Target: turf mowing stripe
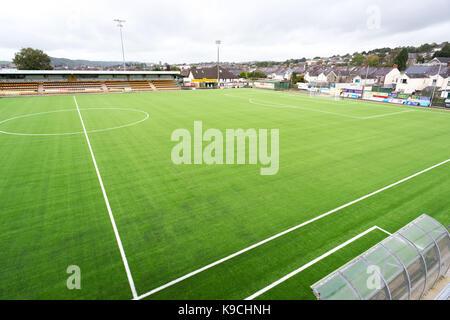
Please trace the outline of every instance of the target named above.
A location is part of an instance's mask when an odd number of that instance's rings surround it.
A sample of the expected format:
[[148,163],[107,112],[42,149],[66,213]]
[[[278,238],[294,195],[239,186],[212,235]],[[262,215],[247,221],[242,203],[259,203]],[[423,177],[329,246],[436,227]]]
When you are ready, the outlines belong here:
[[106,192],[95,158],[85,126],[78,104],[76,99],[74,95],[74,99],[76,106],[81,122],[83,130],[90,152],[92,159],[102,191],[105,202],[110,218],[118,245],[126,272],[131,290],[132,292],[133,298],[137,298],[137,294],[134,283],[128,263],[122,244],[115,221],[112,212],[108,198]]
[[371,228],[360,234],[345,242],[315,259],[306,264],[276,281],[247,298],[244,300],[252,300],[258,297],[275,287],[289,279],[320,261],[332,254],[348,245],[369,233],[375,230],[379,230],[389,235],[392,234],[379,227],[375,226]]
[[371,193],[350,202],[316,217],[268,238],[248,247],[210,264],[203,267],[167,283],[144,294],[134,299],[137,300],[143,299],[180,282],[204,271],[253,249],[278,238],[303,227],[311,223],[316,221],[352,205],[375,195],[411,179],[438,167],[450,162],[450,158],[446,160],[396,182]]

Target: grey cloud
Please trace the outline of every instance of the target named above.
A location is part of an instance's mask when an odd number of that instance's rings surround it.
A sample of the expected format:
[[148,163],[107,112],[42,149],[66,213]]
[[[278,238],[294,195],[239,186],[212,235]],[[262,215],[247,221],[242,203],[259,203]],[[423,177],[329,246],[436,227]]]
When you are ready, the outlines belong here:
[[[10,14],[2,16],[2,28],[0,32],[0,60],[11,59],[12,55],[22,47],[29,46],[40,48],[55,56],[96,60],[118,60],[121,56],[118,30],[112,20],[119,17],[127,20],[124,31],[127,60],[154,61],[166,61],[170,63],[208,61],[215,60],[214,40],[220,37],[224,42],[222,51],[224,60],[237,61],[275,59],[279,60],[305,56],[309,57],[351,52],[378,46],[394,46],[446,41],[450,22],[448,14],[450,8],[448,0],[414,1],[303,1],[286,0],[280,2],[259,0],[221,1],[210,0],[182,1],[139,1],[95,0],[61,1],[41,0],[2,4],[2,9]],[[366,9],[371,6],[377,6],[381,13],[380,29],[369,30],[366,25],[368,17]]]

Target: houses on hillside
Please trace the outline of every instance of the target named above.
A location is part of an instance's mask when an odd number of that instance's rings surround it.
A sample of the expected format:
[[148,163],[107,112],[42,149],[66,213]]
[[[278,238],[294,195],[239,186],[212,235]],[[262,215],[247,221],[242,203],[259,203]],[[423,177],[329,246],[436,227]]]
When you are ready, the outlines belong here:
[[446,66],[450,65],[450,57],[437,57],[433,59],[427,64],[432,65],[439,65]]
[[[426,64],[414,64],[410,66],[402,73],[395,67],[340,66],[323,64],[319,65],[315,64],[301,63],[291,67],[276,65],[268,67],[254,68],[245,68],[236,67],[227,69],[221,66],[219,69],[219,82],[222,83],[243,81],[240,77],[241,71],[250,72],[257,70],[266,74],[268,79],[279,80],[290,80],[293,73],[304,76],[304,80],[311,85],[318,86],[328,87],[339,83],[341,87],[346,84],[350,87],[371,87],[375,86],[384,88],[388,88],[401,93],[410,94],[434,89],[438,91],[450,92],[449,78],[450,68],[450,58],[434,58]],[[217,86],[217,65],[212,67],[198,68],[183,70],[182,75],[189,81],[200,83],[205,87],[212,87]]]
[[397,83],[396,90],[405,93],[413,93],[417,91],[426,91],[427,89],[431,91],[434,89],[445,91],[449,88],[449,84],[450,66],[439,64],[434,64],[432,65],[415,65],[408,68],[401,76]]
[[365,67],[347,66],[339,67],[333,66],[329,67],[320,65],[310,66],[299,66],[301,67],[280,69],[274,72],[267,72],[266,70],[260,69],[259,70],[266,73],[269,78],[281,80],[289,80],[294,71],[297,75],[303,75],[306,82],[318,85],[325,85],[331,83],[353,83],[367,86],[370,85],[376,85],[388,87],[392,87],[397,83],[400,73],[397,68],[381,67]]
[[279,70],[268,74],[269,78],[289,80],[293,71],[300,75],[304,75],[305,82],[319,86],[325,86],[336,83],[344,83],[362,86],[375,86],[392,89],[396,91],[408,94],[434,87],[438,90],[448,90],[449,84],[450,58],[435,58],[426,65],[411,65],[403,74],[395,67],[366,67],[348,66],[338,67],[334,66],[330,67],[326,66],[308,66],[291,69]]
[[362,67],[357,70],[357,75],[353,79],[353,83],[359,83],[365,86],[374,86],[374,85],[387,88],[393,88],[397,82],[401,74],[397,67]]

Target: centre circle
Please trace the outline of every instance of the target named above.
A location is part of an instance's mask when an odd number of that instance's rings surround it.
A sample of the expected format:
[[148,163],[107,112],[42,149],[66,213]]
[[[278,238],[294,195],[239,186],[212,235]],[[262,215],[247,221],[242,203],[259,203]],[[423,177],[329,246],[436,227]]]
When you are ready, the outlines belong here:
[[[77,109],[63,109],[60,110],[28,114],[23,115],[14,117],[0,121],[0,133],[9,135],[30,136],[54,136],[73,135],[84,134],[84,131],[71,132],[51,133],[31,133],[13,132],[5,131],[1,130],[1,126],[6,123],[20,119],[43,115],[47,114],[51,114],[65,112],[77,112]],[[114,110],[141,113],[143,117],[139,120],[121,125],[102,129],[92,130],[86,130],[87,133],[91,133],[109,131],[127,127],[133,126],[145,121],[150,117],[148,113],[142,110],[137,109],[123,108],[117,108],[109,107],[107,108],[79,108],[80,112],[84,111],[97,110]]]

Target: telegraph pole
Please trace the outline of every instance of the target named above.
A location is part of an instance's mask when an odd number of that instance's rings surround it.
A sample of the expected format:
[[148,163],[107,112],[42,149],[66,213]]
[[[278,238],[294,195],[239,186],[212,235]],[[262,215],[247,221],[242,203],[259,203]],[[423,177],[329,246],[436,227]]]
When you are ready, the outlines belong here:
[[365,86],[367,85],[367,81],[369,70],[369,66],[367,63],[366,68],[366,76],[364,84],[362,87],[362,93],[361,100],[365,99],[364,98]]
[[430,107],[432,107],[432,104],[433,100],[437,85],[437,82],[441,71],[442,65],[442,63],[440,63],[439,66],[439,68],[436,79],[436,82],[433,88],[433,91],[431,97],[430,103]]

